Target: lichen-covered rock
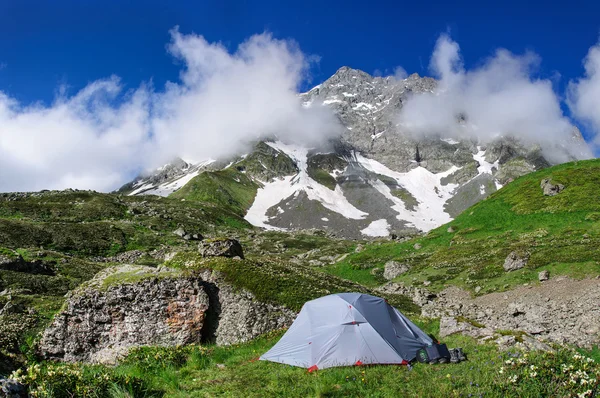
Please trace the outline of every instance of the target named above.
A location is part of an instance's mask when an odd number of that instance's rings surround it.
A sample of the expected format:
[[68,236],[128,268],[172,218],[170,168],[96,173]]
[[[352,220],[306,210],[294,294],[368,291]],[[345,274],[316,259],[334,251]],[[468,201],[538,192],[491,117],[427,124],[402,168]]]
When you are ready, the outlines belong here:
[[253,294],[245,290],[235,288],[225,282],[219,272],[206,270],[198,275],[207,282],[207,288],[211,301],[211,308],[208,314],[211,330],[205,329],[204,341],[211,342],[221,345],[229,345],[248,341],[270,331],[290,326],[293,322],[297,313],[285,307],[259,301]]
[[425,289],[412,286],[406,286],[402,283],[390,282],[376,289],[376,291],[386,294],[404,295],[410,298],[416,305],[422,306],[434,300],[436,295],[432,293]]
[[245,342],[267,332],[289,326],[295,318],[297,313],[283,306],[261,302],[250,292],[228,284],[220,272],[207,269],[193,270],[182,270],[164,267],[155,268],[140,266],[126,265],[107,269],[71,293],[65,307],[44,332],[39,347],[40,354],[45,359],[102,363],[113,363],[126,354],[131,347],[145,345],[173,346],[196,343],[215,343],[223,345]]
[[383,277],[387,280],[391,280],[404,273],[409,270],[409,266],[395,261],[388,261],[384,267]]
[[0,398],[25,398],[28,396],[26,387],[20,383],[12,379],[2,378],[0,376]]
[[543,191],[544,196],[554,196],[560,193],[565,188],[563,184],[553,184],[550,179],[545,179],[541,180],[540,186]]
[[199,250],[200,254],[204,257],[227,257],[231,258],[236,257],[244,258],[243,251],[241,244],[237,240],[233,239],[216,239],[218,240],[204,241],[199,244]]
[[472,323],[464,321],[460,321],[453,317],[444,316],[440,318],[440,330],[439,334],[442,338],[450,335],[458,333],[476,338],[486,337],[489,336],[493,336],[495,330],[482,326],[477,326]]
[[201,279],[183,275],[180,271],[157,270],[153,268],[140,266],[125,266],[107,269],[75,291],[71,296],[62,311],[56,315],[51,325],[44,331],[39,348],[43,358],[70,361],[101,362],[107,363],[114,362],[121,353],[126,353],[129,347],[143,345],[158,345],[173,346],[200,342],[209,300]]
[[512,251],[507,257],[503,265],[504,270],[508,272],[517,270],[523,268],[527,264],[529,257],[528,255],[520,255],[516,252]]

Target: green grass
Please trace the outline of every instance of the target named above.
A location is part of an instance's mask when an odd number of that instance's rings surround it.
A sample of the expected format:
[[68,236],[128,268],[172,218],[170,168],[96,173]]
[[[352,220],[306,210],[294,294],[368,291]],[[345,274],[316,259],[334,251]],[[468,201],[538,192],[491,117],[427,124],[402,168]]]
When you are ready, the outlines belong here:
[[217,206],[230,209],[237,214],[243,215],[252,204],[258,188],[258,184],[253,181],[245,174],[233,168],[223,170],[204,172],[194,178],[187,184],[179,190],[169,196],[174,199],[184,199],[187,201],[198,201],[211,203]]
[[[113,368],[85,365],[43,364],[20,376],[25,382],[33,378],[32,383],[39,390],[57,397],[69,396],[70,391],[76,396],[88,396],[77,391],[90,391],[90,387],[96,386],[99,397],[110,396],[107,388],[97,388],[111,384],[121,391],[132,391],[135,396],[194,397],[220,396],[235,397],[374,397],[405,396],[416,397],[465,396],[513,397],[568,396],[575,395],[597,386],[600,367],[586,358],[598,356],[598,351],[579,350],[586,357],[579,357],[575,351],[565,348],[558,349],[555,353],[524,353],[516,351],[499,352],[493,344],[479,344],[473,339],[462,336],[450,336],[444,341],[451,347],[462,347],[470,360],[456,364],[416,364],[410,369],[405,366],[387,365],[362,366],[331,368],[308,373],[306,369],[256,360],[277,342],[284,331],[276,331],[247,343],[227,347],[205,346],[171,347],[142,347],[133,350],[121,364]],[[417,319],[417,323],[427,332],[437,332],[437,322],[423,322]],[[582,385],[576,371],[586,371],[591,384]],[[568,383],[573,377],[575,384]]]
[[325,186],[331,190],[334,190],[337,184],[335,179],[327,170],[319,169],[312,168],[308,170],[308,175],[320,184]]
[[[272,258],[236,260],[227,258],[209,258],[203,259],[197,252],[181,252],[165,264],[170,267],[184,269],[190,271],[199,271],[207,269],[220,272],[227,283],[237,288],[242,288],[252,292],[259,301],[282,305],[294,310],[299,311],[305,302],[325,295],[341,292],[357,292],[372,293],[369,289],[359,284],[318,272],[306,266],[292,264]],[[386,296],[391,304],[404,311],[418,314],[421,310],[407,297],[399,295]]]
[[[432,231],[426,236],[399,243],[394,242],[370,244],[360,253],[352,253],[341,263],[329,267],[328,272],[365,283],[369,279],[364,269],[383,266],[386,261],[394,260],[411,265],[411,270],[396,279],[401,282],[418,285],[427,280],[433,283],[428,287],[436,292],[451,284],[472,290],[478,286],[483,288],[482,293],[505,290],[523,283],[536,283],[538,271],[549,269],[551,276],[564,275],[579,278],[600,275],[600,223],[597,215],[600,210],[600,202],[597,198],[597,190],[600,185],[600,160],[588,160],[560,165],[523,176],[465,211],[453,221]],[[511,251],[529,254],[529,262],[524,269],[507,273],[502,268],[505,259]],[[552,197],[544,196],[539,183],[544,178],[551,178],[553,182],[565,184],[566,189],[558,195]],[[455,232],[447,232],[450,225]],[[422,247],[415,249],[417,243]]]
[[[187,230],[204,234],[220,234],[224,230],[244,229],[251,227],[241,216],[230,208],[204,202],[190,202],[153,196],[139,197],[126,197],[118,195],[89,192],[65,191],[23,195],[11,200],[11,194],[0,194],[0,241],[3,247],[9,249],[38,247],[79,255],[101,255],[110,256],[123,251],[136,249],[147,250],[158,248],[162,245],[176,246],[184,244],[181,239],[171,233],[181,225]],[[21,214],[20,218],[10,217],[15,213]],[[246,199],[251,202],[253,197]]]

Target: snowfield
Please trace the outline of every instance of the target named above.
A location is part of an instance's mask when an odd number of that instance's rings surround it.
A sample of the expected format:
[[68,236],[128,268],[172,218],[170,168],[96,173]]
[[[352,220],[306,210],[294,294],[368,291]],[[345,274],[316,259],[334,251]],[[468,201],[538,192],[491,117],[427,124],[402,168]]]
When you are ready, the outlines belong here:
[[386,219],[382,219],[371,222],[365,229],[361,230],[361,232],[364,235],[372,237],[384,237],[389,235],[389,231],[390,225]]
[[396,172],[375,160],[366,158],[359,153],[355,153],[354,157],[364,168],[374,173],[383,175],[395,179],[398,184],[409,192],[418,202],[415,211],[409,211],[402,200],[392,195],[390,188],[380,181],[371,182],[372,186],[387,198],[395,204],[391,207],[398,213],[397,219],[406,221],[411,225],[425,232],[452,220],[449,214],[444,211],[444,203],[452,197],[452,193],[458,185],[454,184],[441,185],[441,179],[460,169],[455,166],[442,173],[435,174],[420,166],[405,173]]
[[271,147],[284,153],[297,163],[299,171],[295,176],[290,176],[268,183],[262,182],[263,187],[259,188],[254,202],[244,218],[253,225],[269,229],[280,229],[267,224],[269,218],[266,214],[269,209],[284,200],[303,191],[307,194],[309,200],[314,200],[319,202],[326,208],[341,215],[345,218],[359,220],[365,218],[368,214],[354,207],[345,197],[339,185],[333,191],[310,178],[307,171],[307,163],[308,149],[299,146],[286,144],[278,142],[267,142]]

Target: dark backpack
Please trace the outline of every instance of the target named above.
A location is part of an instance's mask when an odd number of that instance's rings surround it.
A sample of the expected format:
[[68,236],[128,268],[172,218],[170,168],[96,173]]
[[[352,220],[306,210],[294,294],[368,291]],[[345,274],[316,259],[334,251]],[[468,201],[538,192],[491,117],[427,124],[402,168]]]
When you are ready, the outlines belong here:
[[423,363],[434,362],[438,362],[442,358],[449,360],[451,356],[446,344],[440,344],[434,342],[432,345],[419,350],[417,353],[417,360]]

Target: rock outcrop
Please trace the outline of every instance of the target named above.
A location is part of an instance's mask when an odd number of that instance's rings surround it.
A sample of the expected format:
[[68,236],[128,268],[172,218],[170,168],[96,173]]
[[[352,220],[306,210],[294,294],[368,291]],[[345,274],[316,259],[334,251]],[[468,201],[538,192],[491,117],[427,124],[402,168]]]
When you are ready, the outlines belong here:
[[541,189],[543,190],[543,194],[546,196],[554,196],[560,193],[565,188],[563,184],[553,184],[550,179],[543,179],[540,184]]
[[519,253],[512,251],[507,257],[503,265],[504,270],[508,272],[517,270],[525,267],[528,261],[529,257],[527,254],[523,255],[517,254]]
[[0,270],[6,270],[34,274],[53,275],[55,274],[52,264],[42,260],[36,259],[32,261],[25,261],[21,255],[14,251],[10,250],[0,254]]
[[387,280],[391,280],[404,273],[409,270],[409,266],[395,261],[389,261],[384,265],[383,277]]
[[204,241],[199,244],[199,250],[200,254],[204,257],[227,257],[231,258],[236,257],[244,258],[243,251],[241,244],[237,240],[233,239],[215,239],[217,240]]
[[126,352],[129,347],[141,345],[158,345],[173,346],[200,342],[206,315],[209,305],[209,298],[200,279],[184,275],[177,271],[160,271],[153,268],[141,266],[125,266],[106,269],[89,282],[72,293],[64,310],[59,313],[43,334],[40,344],[40,352],[44,358],[71,361],[98,362],[112,362],[121,354]]
[[293,322],[296,313],[284,307],[258,301],[251,293],[243,289],[237,289],[226,283],[220,272],[209,270],[194,271],[127,265],[104,270],[93,279],[71,293],[64,309],[56,315],[52,323],[44,332],[39,345],[39,352],[45,359],[99,363],[114,363],[133,346],[150,345],[173,346],[187,344],[211,342],[224,345],[247,341],[272,330],[288,326]]
[[[517,336],[527,336],[537,339],[562,344],[566,343],[589,347],[600,342],[600,279],[571,280],[565,277],[555,277],[538,286],[523,286],[511,291],[499,293],[493,293],[472,298],[470,293],[455,287],[450,287],[439,293],[435,300],[431,300],[422,306],[422,315],[428,317],[450,317],[468,319],[474,324],[493,331],[514,331]],[[455,332],[462,328],[470,335],[473,329],[464,325],[455,325],[450,321],[442,322],[440,334],[447,334]]]
[[420,306],[423,306],[432,302],[433,302],[436,297],[436,295],[432,293],[425,289],[412,286],[406,286],[401,283],[390,282],[376,289],[378,291],[385,294],[402,295],[409,297],[414,303]]

